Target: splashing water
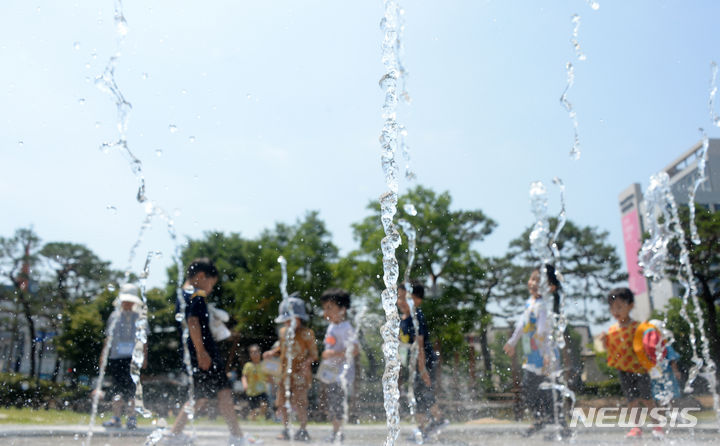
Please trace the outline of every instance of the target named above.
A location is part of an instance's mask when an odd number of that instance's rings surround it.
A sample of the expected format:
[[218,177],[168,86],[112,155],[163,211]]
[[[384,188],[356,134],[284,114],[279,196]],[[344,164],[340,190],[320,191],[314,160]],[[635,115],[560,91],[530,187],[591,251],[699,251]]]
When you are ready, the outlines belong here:
[[340,376],[340,384],[343,391],[343,425],[347,425],[349,418],[349,379],[350,371],[355,369],[355,349],[359,344],[359,331],[367,311],[367,305],[356,306],[357,309],[353,318],[353,329],[346,345],[345,354],[345,361]]
[[[670,188],[670,180],[668,174],[663,171],[651,177],[649,186],[645,197],[646,219],[649,223],[650,237],[643,245],[640,255],[640,264],[646,276],[658,280],[664,278],[667,265],[668,245],[674,238],[680,249],[679,261],[680,267],[676,279],[684,289],[680,314],[689,326],[688,336],[691,344],[693,364],[689,370],[684,392],[689,393],[693,391],[693,384],[698,375],[705,378],[713,397],[713,405],[720,425],[720,398],[717,392],[716,365],[710,354],[709,342],[705,333],[703,310],[699,302],[696,281],[690,260],[690,254],[685,241],[685,233],[680,223],[677,205]],[[696,328],[700,335],[702,360],[698,355]],[[687,309],[690,303],[692,303],[697,326],[689,314]],[[661,215],[664,221],[662,225],[654,222]],[[645,269],[646,259],[651,270]],[[657,247],[658,251],[653,252]]]
[[[575,66],[570,62],[566,62],[566,71],[567,79],[566,86],[560,98],[560,103],[567,112],[573,126],[573,144],[570,153],[570,157],[575,160],[579,160],[581,155],[580,146],[580,141],[578,128],[579,126],[576,113],[573,105],[568,98],[568,93],[574,84],[575,76]],[[579,30],[581,19],[580,14],[573,14],[571,18],[571,23],[573,27],[572,35],[570,39],[577,61],[585,61],[587,57],[582,50],[579,40]],[[586,0],[592,10],[599,10],[599,4],[592,0]]]
[[[558,217],[558,225],[551,238],[548,214],[548,204],[547,191],[543,183],[539,181],[532,183],[530,189],[531,209],[535,218],[535,223],[529,237],[532,254],[540,260],[540,287],[541,295],[548,296],[552,295],[547,276],[547,265],[554,264],[556,276],[561,277],[559,267],[554,260],[560,257],[556,241],[559,234],[566,222],[566,213],[564,195],[565,186],[560,178],[556,177],[552,181],[560,188],[561,206],[561,211]],[[560,287],[555,291],[559,296],[559,306],[557,314],[552,307],[549,314],[553,329],[546,340],[551,352],[550,356],[549,375],[550,380],[542,383],[539,388],[552,391],[554,424],[554,433],[557,438],[561,439],[561,414],[566,399],[570,401],[570,411],[573,410],[576,400],[574,392],[570,390],[565,379],[564,372],[557,353],[565,348],[565,331],[568,323],[564,310],[564,293]]]
[[139,316],[135,325],[135,345],[133,349],[130,367],[130,374],[132,379],[136,386],[135,399],[135,411],[145,418],[150,418],[153,414],[144,407],[142,382],[140,380],[140,372],[143,366],[145,359],[145,346],[147,345],[148,327],[147,313],[148,313],[146,288],[147,290],[147,280],[150,270],[150,265],[153,258],[162,254],[158,250],[148,252],[143,270],[140,276],[140,291],[142,303],[139,310]]
[[285,408],[288,418],[288,425],[284,427],[289,430],[290,438],[294,438],[292,434],[292,412],[291,397],[292,395],[291,390],[292,366],[294,355],[293,345],[295,340],[295,333],[297,322],[295,317],[294,308],[290,304],[287,289],[287,260],[281,255],[277,260],[281,267],[281,281],[279,286],[283,300],[283,302],[290,313],[291,318],[291,322],[285,331],[286,359],[287,363],[287,367],[285,371],[284,381],[285,393]]
[[405,126],[401,125],[399,128],[399,145],[401,149],[401,152],[405,161],[405,176],[406,180],[411,181],[416,180],[416,175],[411,166],[411,156],[410,149],[406,141],[407,139],[408,132]]
[[720,116],[715,112],[714,99],[716,95],[718,90],[717,83],[718,67],[716,62],[712,61],[711,64],[711,69],[712,75],[710,84],[709,107],[712,125],[716,127],[720,127]]
[[[406,219],[399,219],[398,224],[403,230],[408,240],[408,263],[405,271],[403,280],[406,292],[406,300],[409,309],[412,322],[412,330],[417,338],[419,331],[419,325],[413,299],[412,298],[413,288],[410,281],[412,268],[414,264],[416,253],[416,245],[417,233],[414,227]],[[414,386],[417,370],[417,360],[419,353],[419,348],[418,343],[414,341],[410,347],[410,356],[408,360],[408,377],[407,398],[410,414],[414,416],[417,403],[414,392]],[[405,212],[413,216],[417,215],[417,212],[412,204],[406,204],[404,207]]]
[[656,327],[660,335],[660,340],[657,344],[666,348],[655,348],[655,366],[649,372],[651,379],[657,380],[661,383],[654,395],[660,406],[669,407],[674,396],[672,378],[670,375],[672,372],[668,371],[669,361],[667,357],[664,353],[665,349],[674,343],[674,338],[673,334],[666,326],[666,320],[661,321],[657,320],[651,320],[650,323]]
[[[148,199],[146,192],[146,183],[141,160],[133,154],[127,140],[127,132],[129,115],[132,105],[125,97],[115,79],[115,72],[125,38],[129,30],[128,24],[124,16],[122,0],[114,0],[114,20],[117,37],[115,54],[110,58],[102,74],[95,79],[95,85],[113,98],[116,106],[118,136],[116,142],[104,142],[100,148],[106,153],[117,147],[129,163],[131,170],[139,182],[136,197],[137,202],[144,205],[145,215],[136,241],[131,248],[125,275],[127,281],[130,276],[135,254],[142,241],[145,231],[151,227],[152,219],[157,216],[165,222],[168,234],[174,246],[173,260],[178,270],[176,289],[176,297],[180,305],[180,313],[176,314],[176,318],[182,325],[183,361],[188,378],[188,405],[183,409],[187,412],[194,434],[194,386],[192,378],[192,366],[187,343],[189,335],[185,312],[186,303],[182,294],[183,268],[180,244],[178,242],[174,220],[156,203]],[[87,446],[90,445],[94,420],[98,404],[94,401],[89,429]],[[144,353],[141,348],[139,352],[133,359],[133,363],[137,362],[141,365],[144,360]],[[143,271],[144,278],[149,274],[149,256]],[[148,436],[147,444],[155,444],[158,440],[152,441],[157,435]],[[100,367],[100,383],[104,375],[104,367]],[[143,416],[148,416],[148,412],[142,409]],[[145,317],[145,329],[148,323]],[[139,383],[139,372],[137,378]]]
[[699,245],[701,242],[698,232],[695,220],[696,211],[695,206],[695,199],[696,193],[700,185],[706,181],[706,163],[707,153],[709,146],[709,140],[707,134],[701,127],[699,130],[702,135],[702,149],[700,154],[698,157],[697,170],[698,174],[692,188],[690,189],[688,206],[689,210],[689,219],[691,234],[691,240],[695,245]]
[[574,14],[571,19],[571,21],[574,25],[572,34],[571,43],[574,49],[576,56],[578,60],[582,61],[586,60],[586,56],[582,51],[580,45],[578,37],[581,18],[578,14]]
[[386,322],[381,329],[385,367],[382,380],[388,431],[385,446],[394,446],[399,433],[399,392],[398,383],[400,364],[398,355],[399,339],[399,318],[396,305],[397,297],[397,284],[399,269],[395,251],[401,242],[400,235],[392,220],[397,210],[398,194],[398,167],[396,159],[398,140],[398,124],[396,120],[396,111],[399,99],[398,79],[401,74],[401,68],[398,61],[400,6],[395,0],[384,0],[385,12],[380,25],[385,34],[382,46],[382,59],[386,72],[379,82],[386,95],[382,109],[382,116],[384,123],[380,138],[382,149],[381,157],[383,170],[388,191],[380,196],[381,220],[385,235],[381,242],[383,257],[383,280],[386,288],[382,293],[382,303],[386,318]]
[[92,395],[91,413],[86,437],[82,444],[85,446],[91,446],[94,432],[95,421],[106,368],[116,324],[122,311],[121,300],[115,299],[113,312],[110,319],[110,323],[107,330],[108,334],[101,353],[99,372],[95,388]]
[[[698,174],[693,186],[690,190],[689,201],[689,208],[690,214],[689,218],[691,234],[691,239],[694,244],[699,245],[701,241],[698,234],[695,219],[696,210],[694,205],[696,193],[700,185],[707,180],[706,173],[706,165],[707,153],[709,146],[709,141],[708,136],[704,129],[700,128],[699,130],[702,136],[702,150],[698,158],[697,170]],[[712,125],[720,127],[720,118],[715,114],[714,107],[714,98],[717,92],[717,74],[718,70],[717,65],[714,61],[711,64],[711,78],[708,105],[711,122]]]

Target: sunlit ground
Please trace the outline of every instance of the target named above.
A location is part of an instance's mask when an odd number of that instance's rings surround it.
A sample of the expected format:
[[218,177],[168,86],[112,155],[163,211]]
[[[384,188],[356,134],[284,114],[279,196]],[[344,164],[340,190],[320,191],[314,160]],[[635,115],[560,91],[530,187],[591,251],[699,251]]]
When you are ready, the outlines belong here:
[[[59,446],[81,446],[90,416],[69,411],[17,409],[0,409],[0,444],[14,446],[33,446],[48,445]],[[454,423],[426,444],[462,446],[469,445],[531,445],[552,444],[558,442],[549,436],[550,431],[542,432],[528,439],[521,436],[528,424],[488,418],[465,423]],[[629,441],[624,438],[627,428],[590,428],[580,427],[575,430],[575,437],[563,443],[584,445],[649,444],[664,444],[653,439],[648,431],[643,439]],[[711,410],[696,414],[700,423],[697,429],[676,429],[669,434],[665,443],[675,446],[717,444],[720,436],[714,428],[715,414]],[[130,432],[125,429],[109,430],[100,427],[96,428],[92,445],[125,446],[143,445],[145,438],[155,427],[150,420],[139,420],[139,430]],[[347,426],[343,429],[346,434],[345,445],[356,445],[383,444],[386,434],[385,424],[375,423]],[[196,446],[225,445],[227,440],[227,431],[221,419],[211,420],[202,417],[196,424]],[[279,425],[270,421],[251,421],[241,420],[244,430],[267,445],[281,445],[290,443],[274,439],[280,429]],[[310,423],[308,430],[312,438],[311,444],[328,444],[323,441],[330,431],[330,425],[325,423]],[[403,423],[397,445],[415,444],[408,439],[413,425]],[[104,420],[99,417],[98,425]]]

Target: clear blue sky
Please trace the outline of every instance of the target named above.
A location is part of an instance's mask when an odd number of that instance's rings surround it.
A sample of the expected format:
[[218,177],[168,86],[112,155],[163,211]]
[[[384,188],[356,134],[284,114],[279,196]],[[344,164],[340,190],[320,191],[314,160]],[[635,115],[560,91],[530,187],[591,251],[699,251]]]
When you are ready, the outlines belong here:
[[[643,183],[699,139],[698,126],[709,126],[708,99],[711,59],[720,62],[720,4],[714,1],[601,1],[597,12],[584,1],[417,1],[403,1],[406,12],[405,59],[413,103],[400,109],[399,119],[406,125],[418,182],[439,191],[450,190],[457,208],[482,209],[500,225],[479,248],[485,255],[502,255],[511,239],[533,223],[528,200],[529,183],[560,176],[567,186],[568,216],[577,223],[605,228],[623,257],[617,194],[633,182]],[[198,237],[206,230],[236,231],[250,238],[278,221],[292,222],[310,209],[318,209],[344,253],[355,247],[349,224],[366,216],[365,205],[385,191],[378,146],[383,95],[377,83],[383,72],[380,56],[382,1],[211,1],[124,0],[124,12],[130,27],[117,68],[117,82],[132,106],[128,136],[131,149],[144,162],[149,197],[176,215],[178,230],[183,236]],[[112,1],[80,0],[73,2],[5,0],[0,7],[0,148],[2,155],[0,235],[10,236],[16,228],[32,225],[43,240],[80,242],[123,269],[144,214],[134,199],[137,183],[120,152],[103,153],[97,147],[116,138],[114,102],[92,84],[116,48]],[[583,158],[573,162],[567,155],[572,143],[572,125],[558,100],[566,82],[565,62],[573,60],[577,78],[569,95],[578,115]],[[138,251],[160,250],[167,254],[151,273],[150,284],[163,284],[171,247],[158,222]],[[579,41],[588,60],[577,63],[570,42],[573,13],[581,14]]]

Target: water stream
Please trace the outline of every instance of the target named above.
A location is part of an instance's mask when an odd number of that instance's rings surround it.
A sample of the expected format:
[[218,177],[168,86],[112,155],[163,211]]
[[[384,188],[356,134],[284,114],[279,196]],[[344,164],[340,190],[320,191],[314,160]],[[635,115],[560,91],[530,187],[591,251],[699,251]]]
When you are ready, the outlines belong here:
[[398,354],[399,338],[399,318],[396,304],[397,300],[397,281],[400,274],[395,252],[401,241],[400,235],[393,221],[394,216],[397,211],[398,193],[398,167],[396,158],[398,142],[398,124],[396,118],[396,111],[400,94],[398,82],[401,72],[398,57],[400,22],[400,6],[396,0],[384,0],[385,10],[381,25],[384,35],[382,46],[382,60],[386,71],[379,82],[385,93],[385,98],[382,110],[383,126],[380,138],[382,150],[381,160],[387,189],[380,197],[381,213],[381,220],[385,235],[381,242],[383,261],[383,281],[386,288],[382,293],[382,303],[387,322],[381,328],[385,366],[382,381],[388,432],[384,446],[394,446],[399,433],[399,394],[398,381],[400,366]]
[[[690,394],[693,390],[693,384],[698,376],[705,378],[713,398],[713,405],[720,425],[720,400],[718,396],[715,371],[717,366],[710,355],[709,342],[706,336],[703,311],[700,306],[696,281],[690,259],[690,254],[685,241],[685,232],[681,225],[677,206],[670,187],[670,179],[667,173],[663,171],[650,177],[650,183],[645,196],[646,219],[650,236],[642,246],[639,263],[647,277],[657,280],[665,278],[668,266],[669,246],[674,239],[680,250],[678,258],[679,269],[675,278],[683,289],[682,303],[680,314],[689,326],[688,336],[690,340],[692,356],[692,365],[689,370],[684,392]],[[702,358],[698,355],[696,331],[700,333],[700,351]],[[695,322],[687,310],[692,305],[695,318]],[[657,221],[662,216],[662,222]]]
[[282,301],[291,317],[290,324],[285,331],[285,335],[286,357],[287,367],[284,373],[285,401],[284,405],[288,419],[287,427],[291,439],[295,438],[292,431],[292,420],[293,414],[292,410],[291,397],[292,366],[294,357],[294,352],[293,348],[295,340],[295,333],[297,322],[293,307],[290,302],[290,298],[287,291],[287,260],[281,255],[277,260],[281,267],[281,281],[279,286],[282,297]]
[[[132,105],[125,97],[115,79],[115,71],[129,27],[124,15],[122,0],[115,0],[113,14],[117,37],[116,51],[109,59],[102,74],[96,77],[95,84],[99,89],[111,96],[116,105],[117,141],[102,143],[101,148],[106,154],[115,149],[119,150],[128,163],[138,182],[138,186],[135,196],[138,203],[142,205],[145,213],[137,238],[130,249],[125,278],[129,280],[137,251],[143,240],[145,232],[152,226],[152,221],[156,216],[165,223],[168,235],[174,245],[173,260],[178,270],[176,289],[176,297],[180,305],[180,311],[176,316],[182,327],[183,361],[188,378],[188,404],[183,410],[187,410],[194,433],[194,393],[192,375],[192,367],[187,342],[189,335],[185,318],[185,301],[182,295],[181,287],[184,269],[181,256],[181,246],[178,241],[174,221],[166,211],[154,201],[148,199],[142,161],[131,151],[127,138],[128,120]],[[144,407],[139,376],[139,371],[144,361],[144,349],[141,345],[147,341],[147,310],[146,307],[138,322],[137,340],[131,365],[131,377],[137,383],[136,408],[145,417],[152,415]],[[152,258],[162,255],[159,251],[150,250],[140,277],[142,299],[146,303],[145,286]],[[88,435],[88,446],[91,441],[93,424],[97,409],[97,401],[94,400]],[[101,364],[99,379],[100,386],[104,375],[105,364]],[[159,439],[156,432],[147,439],[152,444]]]
[[[531,184],[530,190],[531,210],[536,220],[529,236],[532,254],[540,261],[540,293],[544,296],[553,296],[547,274],[547,265],[554,265],[556,276],[561,277],[559,261],[559,251],[557,245],[557,239],[566,221],[566,213],[564,195],[565,186],[562,181],[557,177],[552,180],[560,188],[561,208],[556,229],[551,235],[548,213],[548,203],[547,190],[542,182],[538,181]],[[556,292],[559,296],[560,305],[557,313],[550,305],[548,309],[548,316],[553,328],[546,341],[551,352],[550,359],[548,380],[540,385],[541,389],[551,390],[553,405],[554,429],[553,435],[560,441],[564,416],[566,399],[570,401],[570,413],[574,409],[576,398],[574,393],[567,384],[561,358],[557,356],[565,347],[565,331],[567,327],[567,320],[564,310],[564,294],[562,288],[558,288]]]

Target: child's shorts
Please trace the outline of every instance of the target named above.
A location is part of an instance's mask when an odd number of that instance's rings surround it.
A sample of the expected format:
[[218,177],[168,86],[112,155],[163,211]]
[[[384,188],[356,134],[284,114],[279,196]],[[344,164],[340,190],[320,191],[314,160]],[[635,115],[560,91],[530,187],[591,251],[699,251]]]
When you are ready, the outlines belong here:
[[126,401],[134,398],[136,389],[136,386],[130,374],[130,370],[131,358],[119,358],[117,359],[109,359],[107,363],[106,371],[108,375],[112,377],[112,386],[110,391],[112,395],[119,395]]
[[648,374],[641,374],[622,371],[619,371],[619,378],[623,394],[630,400],[640,399],[651,400],[653,399],[651,388],[651,381]]
[[267,393],[263,393],[253,396],[248,396],[247,399],[249,406],[250,410],[254,410],[260,408],[263,401],[267,405],[269,405],[269,401]]
[[202,370],[198,368],[193,374],[195,399],[211,398],[215,398],[220,390],[232,388],[224,370],[224,364],[213,362],[209,370]]
[[332,383],[327,385],[327,405],[328,415],[330,420],[342,420],[344,416],[344,407],[345,393],[340,383]]

